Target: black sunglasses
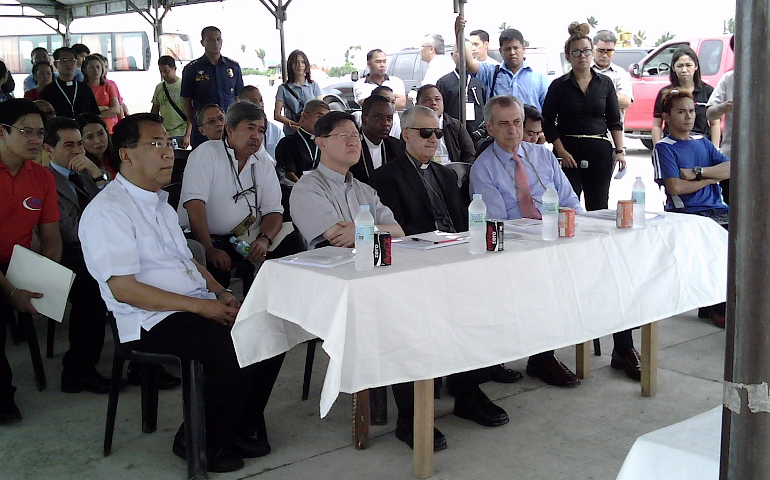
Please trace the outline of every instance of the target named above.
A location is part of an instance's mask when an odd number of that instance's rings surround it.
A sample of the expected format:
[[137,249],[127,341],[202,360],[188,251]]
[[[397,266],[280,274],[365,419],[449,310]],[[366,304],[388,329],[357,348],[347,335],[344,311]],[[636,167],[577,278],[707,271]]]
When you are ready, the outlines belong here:
[[431,135],[435,134],[437,139],[441,139],[443,136],[443,132],[441,128],[426,128],[407,127],[408,129],[419,130],[420,135],[423,139],[427,139],[431,137]]

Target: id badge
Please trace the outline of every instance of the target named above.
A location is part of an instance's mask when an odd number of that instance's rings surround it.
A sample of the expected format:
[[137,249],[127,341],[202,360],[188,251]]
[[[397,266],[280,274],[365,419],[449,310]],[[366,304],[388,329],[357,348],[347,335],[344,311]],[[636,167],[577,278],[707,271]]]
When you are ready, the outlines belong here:
[[466,102],[466,121],[475,121],[475,104],[471,102]]

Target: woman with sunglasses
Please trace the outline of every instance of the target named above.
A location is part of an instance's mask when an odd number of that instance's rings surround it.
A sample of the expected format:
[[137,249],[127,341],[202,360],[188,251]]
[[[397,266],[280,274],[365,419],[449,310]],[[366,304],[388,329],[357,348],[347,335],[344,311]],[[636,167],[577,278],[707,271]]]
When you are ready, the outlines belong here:
[[[584,193],[586,210],[608,209],[609,187],[614,164],[619,163],[622,170],[626,165],[623,146],[623,130],[617,96],[612,80],[607,76],[597,73],[591,68],[593,49],[592,41],[588,35],[590,30],[589,24],[573,22],[568,29],[570,36],[565,45],[565,51],[573,70],[551,83],[544,102],[542,127],[547,140],[554,144],[554,153],[562,159],[562,167],[576,194]],[[629,378],[639,381],[641,377],[639,356],[633,345],[631,330],[615,333],[611,367],[624,371]],[[607,136],[608,129],[612,136],[613,144]]]
[[652,136],[655,144],[668,134],[668,127],[663,128],[662,109],[662,97],[664,92],[677,88],[691,92],[695,103],[696,116],[692,130],[692,134],[699,134],[709,138],[717,149],[719,148],[721,134],[720,119],[709,121],[706,114],[708,101],[713,90],[712,86],[702,81],[698,58],[696,53],[688,46],[683,46],[674,51],[671,62],[671,67],[669,73],[670,84],[660,89],[654,104]]
[[107,132],[107,128],[105,123],[99,116],[89,113],[84,113],[78,116],[76,120],[79,126],[86,155],[91,160],[104,172],[108,174],[109,179],[114,179],[117,173],[111,164],[110,159],[113,152],[111,141]]
[[114,126],[118,120],[118,115],[122,113],[117,91],[114,86],[106,82],[104,72],[104,65],[99,57],[95,55],[88,55],[84,61],[82,69],[84,74],[84,82],[89,85],[95,97],[100,110],[99,116],[103,119],[106,126],[107,133],[111,134]]
[[307,55],[300,50],[293,50],[287,60],[287,81],[278,87],[276,95],[274,114],[274,119],[284,124],[284,132],[286,136],[295,132],[299,127],[299,119],[305,106],[310,100],[317,99],[321,100],[323,96],[319,85],[311,79],[310,64]]

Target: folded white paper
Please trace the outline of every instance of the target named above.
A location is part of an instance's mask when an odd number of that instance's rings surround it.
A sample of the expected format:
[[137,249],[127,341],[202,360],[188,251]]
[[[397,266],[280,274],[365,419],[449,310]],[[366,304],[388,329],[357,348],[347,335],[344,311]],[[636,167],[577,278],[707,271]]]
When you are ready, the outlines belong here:
[[31,299],[31,304],[43,315],[57,321],[62,322],[66,307],[68,295],[76,275],[69,269],[39,254],[19,245],[15,244],[6,277],[17,288],[44,294],[42,298],[36,299]]

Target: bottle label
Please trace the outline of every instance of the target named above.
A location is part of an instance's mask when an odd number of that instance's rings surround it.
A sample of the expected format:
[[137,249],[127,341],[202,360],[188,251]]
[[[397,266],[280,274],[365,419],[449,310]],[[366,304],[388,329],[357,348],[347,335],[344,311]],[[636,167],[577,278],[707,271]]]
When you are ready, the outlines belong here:
[[355,240],[359,242],[373,242],[374,230],[374,226],[368,225],[361,226],[355,226],[356,236]]
[[473,225],[477,226],[481,225],[485,227],[486,225],[486,215],[483,213],[469,213],[469,226]]
[[558,202],[544,202],[542,203],[543,209],[542,213],[545,214],[549,214],[558,215]]
[[632,199],[634,203],[644,205],[645,203],[645,192],[643,191],[633,191],[632,194]]

